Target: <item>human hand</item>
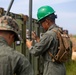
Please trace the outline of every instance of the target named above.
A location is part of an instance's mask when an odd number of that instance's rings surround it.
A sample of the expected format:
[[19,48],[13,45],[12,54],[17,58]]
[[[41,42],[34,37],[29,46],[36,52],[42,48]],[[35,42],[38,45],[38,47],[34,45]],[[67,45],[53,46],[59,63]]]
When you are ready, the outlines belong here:
[[41,39],[37,36],[35,31],[32,31],[32,39],[36,40],[36,42],[39,42],[40,40]]
[[37,36],[35,31],[32,31],[32,39],[35,40],[36,40],[38,36]]
[[34,42],[27,39],[26,40],[26,45],[29,49],[32,45],[32,42]]

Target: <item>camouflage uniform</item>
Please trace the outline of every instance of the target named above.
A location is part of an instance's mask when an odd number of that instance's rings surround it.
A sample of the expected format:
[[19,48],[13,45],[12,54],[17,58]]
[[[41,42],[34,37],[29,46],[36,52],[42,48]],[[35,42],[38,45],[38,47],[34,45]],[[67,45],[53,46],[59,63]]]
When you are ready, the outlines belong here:
[[[0,37],[0,75],[12,75],[16,74],[17,75],[34,75],[33,72],[32,66],[31,65],[27,58],[25,56],[19,52],[10,47],[5,39],[1,36]],[[16,34],[15,38],[16,36],[15,41],[18,40],[19,40],[18,33],[17,35],[18,28],[17,24],[15,24],[14,20],[10,18],[7,16],[8,17],[4,17],[0,18],[0,31],[4,30],[5,31],[12,31]]]
[[58,26],[54,25],[50,26],[50,27],[46,33],[45,32],[42,38],[41,38],[39,43],[37,43],[29,49],[30,53],[34,54],[36,56],[42,55],[42,56],[44,60],[44,70],[43,75],[66,75],[66,72],[65,67],[63,63],[52,62],[52,60],[49,54],[48,55],[48,50],[50,50],[50,51],[54,56],[56,54],[57,50],[58,42],[56,38],[56,33],[51,29],[58,29]]

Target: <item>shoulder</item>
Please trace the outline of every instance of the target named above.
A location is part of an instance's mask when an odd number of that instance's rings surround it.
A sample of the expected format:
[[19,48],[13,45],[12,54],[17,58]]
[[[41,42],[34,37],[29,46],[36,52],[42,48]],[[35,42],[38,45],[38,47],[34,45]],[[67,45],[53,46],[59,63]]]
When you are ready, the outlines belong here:
[[4,50],[6,55],[11,59],[16,59],[14,60],[18,59],[16,60],[20,59],[24,60],[24,59],[28,60],[27,59],[24,55],[13,48],[9,46],[5,46],[5,50]]
[[45,34],[49,36],[56,37],[56,32],[53,30],[56,30],[57,32],[58,28],[54,28],[52,29],[47,31]]

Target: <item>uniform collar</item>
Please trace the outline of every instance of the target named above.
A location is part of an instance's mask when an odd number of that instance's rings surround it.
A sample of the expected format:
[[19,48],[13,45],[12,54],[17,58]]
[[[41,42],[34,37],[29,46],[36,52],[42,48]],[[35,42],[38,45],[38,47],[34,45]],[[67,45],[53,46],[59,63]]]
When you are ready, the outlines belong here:
[[4,37],[0,36],[0,43],[8,44],[6,40],[5,41]]
[[59,27],[55,24],[54,24],[50,26],[48,30],[48,31],[54,28],[55,27]]

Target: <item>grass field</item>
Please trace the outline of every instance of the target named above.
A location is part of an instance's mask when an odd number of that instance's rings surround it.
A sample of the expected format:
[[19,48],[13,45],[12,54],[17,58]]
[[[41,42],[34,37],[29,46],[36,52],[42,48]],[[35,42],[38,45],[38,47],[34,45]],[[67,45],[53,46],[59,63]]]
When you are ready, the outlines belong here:
[[71,61],[65,64],[66,66],[66,75],[76,75],[76,61]]

